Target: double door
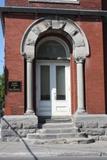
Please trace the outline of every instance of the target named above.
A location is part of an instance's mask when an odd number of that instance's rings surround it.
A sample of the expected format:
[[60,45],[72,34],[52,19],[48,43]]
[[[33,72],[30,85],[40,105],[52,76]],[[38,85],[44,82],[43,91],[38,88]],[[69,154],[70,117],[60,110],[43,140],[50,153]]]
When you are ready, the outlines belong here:
[[36,105],[37,115],[40,116],[58,117],[59,116],[69,116],[71,115],[70,94],[70,67],[68,62],[58,62],[50,61],[52,62],[44,61],[38,61],[36,64]]

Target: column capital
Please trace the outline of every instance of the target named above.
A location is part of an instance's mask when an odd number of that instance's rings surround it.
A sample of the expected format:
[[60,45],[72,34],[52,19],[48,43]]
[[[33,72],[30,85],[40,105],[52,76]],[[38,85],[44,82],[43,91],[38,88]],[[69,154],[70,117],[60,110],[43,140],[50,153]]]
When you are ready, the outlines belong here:
[[31,64],[34,58],[35,58],[35,54],[32,52],[26,52],[24,55],[25,58],[27,62],[31,62]]
[[26,60],[27,62],[32,63],[33,59],[30,57],[28,58],[27,56]]
[[74,59],[76,60],[75,61],[77,64],[82,63],[83,64],[85,60],[85,57],[78,57]]

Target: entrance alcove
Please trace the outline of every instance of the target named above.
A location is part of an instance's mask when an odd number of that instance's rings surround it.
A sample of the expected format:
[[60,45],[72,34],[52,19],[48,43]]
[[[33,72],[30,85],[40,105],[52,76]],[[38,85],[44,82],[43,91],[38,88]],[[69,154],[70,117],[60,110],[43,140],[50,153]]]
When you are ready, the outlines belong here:
[[[83,64],[86,58],[89,54],[89,47],[87,39],[84,33],[80,27],[74,22],[72,20],[60,17],[44,17],[46,18],[41,18],[35,21],[28,27],[23,36],[21,44],[21,54],[25,57],[26,61],[27,74],[26,78],[27,84],[27,101],[26,114],[34,114],[34,108],[37,108],[36,113],[38,113],[38,109],[37,106],[39,106],[38,99],[39,99],[39,103],[42,99],[39,92],[41,92],[40,83],[42,84],[40,77],[41,70],[42,69],[39,69],[44,67],[39,67],[44,65],[49,71],[48,77],[55,81],[53,83],[54,85],[52,90],[51,79],[47,79],[50,81],[50,85],[48,87],[49,92],[50,90],[50,94],[51,95],[47,95],[48,98],[50,96],[50,104],[45,104],[48,106],[57,106],[55,107],[51,107],[50,115],[53,116],[72,115],[71,110],[71,102],[72,98],[70,89],[71,89],[72,82],[70,79],[72,75],[70,75],[70,65],[66,66],[70,59],[70,57],[71,51],[69,46],[71,46],[72,50],[72,59],[75,63],[76,61],[77,68],[77,72],[75,69],[76,77],[77,75],[77,80],[75,80],[75,85],[77,85],[77,90],[75,93],[77,97],[77,113],[83,113],[85,112],[84,89],[83,68]],[[65,67],[66,68],[64,72],[65,76],[65,95],[69,100],[64,103],[58,104],[57,98],[56,100],[57,95],[56,88],[56,82],[57,76],[56,72],[57,65],[61,66],[61,65]],[[50,49],[54,56],[50,56],[49,51],[44,55],[43,53],[41,54],[46,48],[50,48],[53,46],[54,49]],[[36,71],[37,72],[33,72],[33,66],[34,58],[36,62],[34,67]],[[53,52],[55,52],[55,50],[62,50],[62,52],[57,54]],[[64,111],[65,106],[69,106],[68,111]],[[33,89],[36,88],[35,90],[38,90],[34,96]],[[68,88],[66,88],[66,83],[70,83]],[[43,115],[48,115],[46,110]],[[41,53],[37,54],[38,47],[40,52]],[[36,75],[35,81],[33,78]],[[36,79],[38,76],[40,78]],[[66,93],[68,91],[70,94]],[[61,101],[65,102],[62,99]],[[35,104],[34,100],[36,100]],[[47,110],[49,111],[49,107]],[[41,61],[41,66],[40,64]],[[54,67],[51,66],[53,65]],[[53,78],[51,77],[54,76]],[[39,84],[34,84],[37,83]],[[35,85],[36,87],[33,86]],[[39,98],[38,97],[39,94]]]
[[35,94],[36,98],[36,114],[37,114],[39,118],[40,116],[45,117],[60,117],[69,116],[70,118],[71,112],[71,86],[70,65],[70,61],[72,50],[72,40],[70,41],[62,34],[60,32],[60,34],[52,30],[53,31],[51,31],[44,33],[39,37],[35,46],[35,54],[34,69],[36,74],[35,79],[36,84],[35,86],[36,90]]

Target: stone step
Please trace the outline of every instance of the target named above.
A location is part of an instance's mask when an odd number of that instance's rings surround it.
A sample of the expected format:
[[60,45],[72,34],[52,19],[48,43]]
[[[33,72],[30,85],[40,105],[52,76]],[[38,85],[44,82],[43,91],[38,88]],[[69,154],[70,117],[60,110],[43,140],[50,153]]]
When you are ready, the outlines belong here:
[[82,132],[78,133],[80,132],[76,133],[77,134],[73,133],[59,133],[55,134],[49,133],[51,134],[47,133],[44,134],[40,133],[42,134],[37,133],[33,134],[28,134],[27,137],[29,139],[52,139],[65,138],[74,138],[75,137],[76,138],[81,137],[85,137],[86,138],[87,137],[86,133]]
[[49,128],[69,128],[74,127],[74,124],[69,122],[70,123],[66,122],[68,123],[64,123],[60,122],[61,123],[46,123],[42,125],[42,128],[46,129]]
[[46,123],[63,123],[61,122],[66,123],[68,122],[72,123],[72,121],[71,117],[58,117],[56,118],[46,119]]
[[73,143],[80,144],[85,144],[94,143],[95,141],[95,139],[91,138],[85,138],[81,137],[83,138],[80,137],[78,138],[68,138],[70,139],[65,138],[51,139],[32,139],[24,138],[24,141],[28,142],[26,143],[37,144],[75,144]]
[[44,117],[39,117],[38,121],[40,122],[38,123],[57,123],[64,122],[65,123],[70,122],[71,124],[72,120],[72,117],[70,116],[64,117],[66,116],[62,117],[63,116],[59,117],[52,117],[54,118],[50,117],[52,118]]
[[74,128],[72,127],[70,128],[52,128],[42,129],[38,129],[36,133],[40,134],[43,133],[41,134],[45,133],[43,134],[48,133],[53,133],[53,134],[57,133],[55,134],[60,133],[75,133],[75,134],[79,131],[78,128]]

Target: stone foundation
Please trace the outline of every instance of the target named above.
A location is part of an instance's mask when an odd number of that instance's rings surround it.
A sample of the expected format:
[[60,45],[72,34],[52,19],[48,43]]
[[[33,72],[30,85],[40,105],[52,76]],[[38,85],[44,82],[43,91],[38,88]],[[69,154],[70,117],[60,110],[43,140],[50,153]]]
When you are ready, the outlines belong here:
[[[2,141],[19,141],[23,138],[26,138],[28,134],[35,134],[37,130],[38,124],[38,118],[34,115],[22,115],[24,116],[18,115],[20,116],[4,116],[1,120],[1,137]],[[75,125],[81,132],[85,132],[88,136],[93,138],[96,140],[98,140],[107,141],[107,115],[91,115],[86,114],[82,115],[75,115],[73,116],[73,120]]]
[[35,133],[37,129],[38,121],[37,117],[34,115],[20,115],[16,116],[4,116],[1,120],[1,137],[2,141],[20,141],[21,139],[26,137],[28,133]]
[[77,127],[81,130],[80,131],[84,132],[90,136],[96,139],[97,140],[106,140],[107,142],[107,115],[90,115],[87,114],[83,115],[78,115],[74,116],[74,122],[76,126]]

